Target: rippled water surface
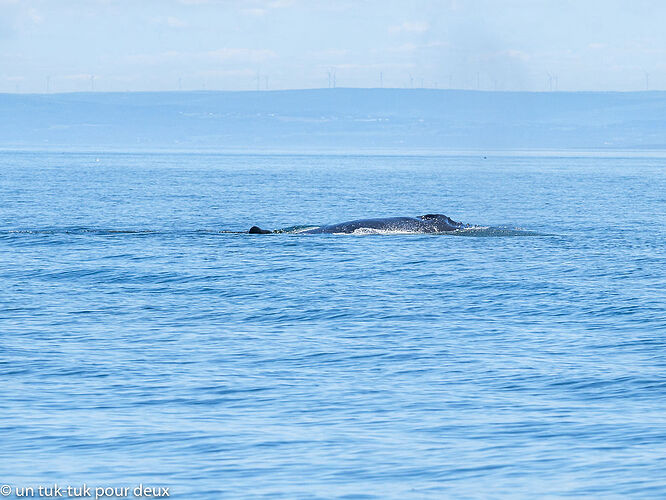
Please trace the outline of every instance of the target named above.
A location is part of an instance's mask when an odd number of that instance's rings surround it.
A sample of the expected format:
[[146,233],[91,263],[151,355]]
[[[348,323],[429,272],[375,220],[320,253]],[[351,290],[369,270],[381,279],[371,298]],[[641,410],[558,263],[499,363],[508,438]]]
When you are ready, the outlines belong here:
[[[656,157],[292,156],[12,153],[0,153],[0,379],[2,383],[0,482],[12,485],[68,484],[169,486],[172,497],[192,499],[267,498],[651,498],[666,497],[666,160]],[[440,212],[462,222],[499,229],[462,235],[367,234],[359,235],[235,234],[254,225],[270,228],[331,223],[368,217],[421,215]]]

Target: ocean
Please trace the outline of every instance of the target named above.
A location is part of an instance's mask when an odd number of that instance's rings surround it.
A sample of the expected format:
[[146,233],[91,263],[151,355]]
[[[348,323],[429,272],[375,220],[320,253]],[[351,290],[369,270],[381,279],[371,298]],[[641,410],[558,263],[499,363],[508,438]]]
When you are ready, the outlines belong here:
[[[663,155],[550,153],[429,155],[278,155],[163,153],[76,153],[7,151],[0,153],[0,371],[2,406],[0,421],[0,483],[11,486],[11,499],[23,488],[54,485],[98,488],[143,486],[166,488],[173,499],[223,499],[666,498],[666,159]],[[386,216],[413,216],[436,212],[483,229],[445,234],[243,235],[253,224],[271,229]]]

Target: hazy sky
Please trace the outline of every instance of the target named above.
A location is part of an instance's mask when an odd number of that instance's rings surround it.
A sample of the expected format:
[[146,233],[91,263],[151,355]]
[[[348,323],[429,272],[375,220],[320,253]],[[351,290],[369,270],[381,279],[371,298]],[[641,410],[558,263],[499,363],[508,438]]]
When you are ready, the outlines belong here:
[[325,88],[334,77],[337,87],[422,87],[515,90],[637,90],[666,88],[666,0],[328,0],[0,0],[0,92],[26,92],[99,90],[252,89]]

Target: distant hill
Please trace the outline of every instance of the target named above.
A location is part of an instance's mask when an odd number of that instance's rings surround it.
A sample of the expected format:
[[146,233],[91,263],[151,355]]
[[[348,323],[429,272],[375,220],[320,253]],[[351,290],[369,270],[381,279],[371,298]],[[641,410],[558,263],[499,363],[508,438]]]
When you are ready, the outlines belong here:
[[0,148],[125,149],[156,149],[272,151],[371,151],[544,149],[666,149],[666,92],[497,92],[415,89],[337,89],[237,92],[169,92],[30,94],[0,94]]

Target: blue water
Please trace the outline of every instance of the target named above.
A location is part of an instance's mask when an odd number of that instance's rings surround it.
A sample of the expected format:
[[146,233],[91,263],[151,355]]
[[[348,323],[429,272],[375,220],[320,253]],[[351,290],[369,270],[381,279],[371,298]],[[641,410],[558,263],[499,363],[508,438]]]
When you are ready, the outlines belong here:
[[[0,483],[16,485],[169,486],[171,497],[187,499],[254,498],[438,499],[443,498],[664,498],[666,494],[666,161],[663,157],[525,156],[282,156],[159,154],[4,153],[0,154],[0,395]],[[368,217],[421,215],[440,212],[465,223],[505,229],[464,235],[249,235],[223,232],[337,222]]]

